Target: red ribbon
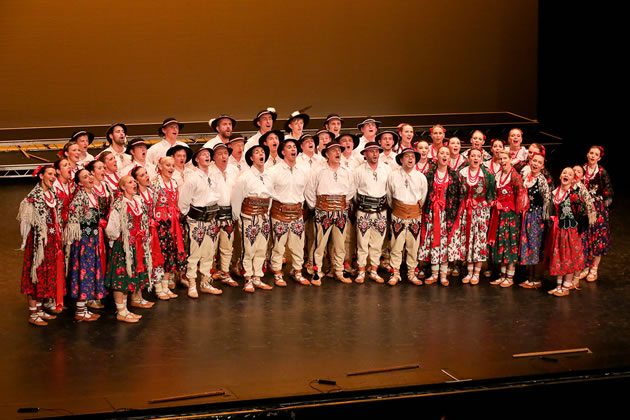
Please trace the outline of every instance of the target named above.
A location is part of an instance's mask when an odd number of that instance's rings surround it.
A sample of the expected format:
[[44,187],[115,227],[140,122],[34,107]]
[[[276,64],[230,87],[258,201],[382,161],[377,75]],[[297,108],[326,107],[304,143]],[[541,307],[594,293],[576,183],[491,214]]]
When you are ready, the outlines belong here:
[[104,279],[104,274],[106,271],[106,258],[105,235],[104,228],[107,222],[102,219],[99,222],[99,245],[98,243],[99,251],[99,257],[101,264],[101,274]]
[[442,183],[435,191],[435,197],[432,204],[433,220],[433,238],[432,247],[440,247],[441,237],[440,210],[445,210],[445,201],[444,197],[445,193],[446,185]]
[[63,246],[60,233],[60,228],[57,219],[55,210],[53,209],[51,213],[52,215],[52,221],[56,229],[55,237],[57,242],[56,265],[56,300],[57,310],[61,310],[63,307],[63,300],[65,293],[65,259],[63,251]]
[[145,231],[141,230],[137,230],[135,233],[136,258],[136,273],[141,273],[147,271],[144,263],[144,251],[143,247],[146,236]]
[[171,232],[177,242],[177,247],[178,253],[184,253],[183,236],[182,230],[176,213],[173,213],[173,215],[171,218]]
[[154,267],[158,267],[163,266],[164,262],[163,256],[160,249],[159,239],[157,229],[157,223],[152,219],[150,223],[151,235],[152,263]]

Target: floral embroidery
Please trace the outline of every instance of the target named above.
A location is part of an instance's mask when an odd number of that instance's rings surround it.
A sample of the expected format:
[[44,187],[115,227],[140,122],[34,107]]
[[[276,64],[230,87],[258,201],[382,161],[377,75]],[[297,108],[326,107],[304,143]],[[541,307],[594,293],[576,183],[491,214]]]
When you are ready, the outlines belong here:
[[286,222],[280,221],[276,221],[273,225],[273,229],[275,238],[278,240],[285,234],[289,231],[289,224]]
[[304,222],[302,218],[299,218],[292,223],[290,228],[293,233],[301,239],[305,228]]

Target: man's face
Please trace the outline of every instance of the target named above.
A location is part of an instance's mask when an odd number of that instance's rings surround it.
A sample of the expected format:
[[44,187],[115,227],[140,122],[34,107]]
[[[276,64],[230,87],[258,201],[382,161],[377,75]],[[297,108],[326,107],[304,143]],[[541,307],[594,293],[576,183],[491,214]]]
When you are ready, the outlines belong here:
[[309,137],[307,137],[303,139],[301,147],[302,147],[303,152],[304,152],[309,155],[313,154],[315,150],[315,144],[313,139]]
[[111,138],[112,142],[120,146],[124,146],[126,137],[124,129],[120,126],[116,126],[110,135],[110,140]]
[[364,154],[368,163],[373,165],[377,163],[379,159],[380,151],[376,148],[368,148],[370,149],[366,150]]
[[232,133],[233,128],[232,123],[232,121],[226,118],[221,118],[223,119],[220,119],[217,125],[217,130],[220,137],[228,139]]
[[232,154],[235,156],[236,160],[240,158],[243,152],[244,146],[244,142],[242,141],[237,141],[230,143],[229,147],[232,149]]
[[263,148],[261,147],[255,147],[255,148],[252,152],[252,161],[255,165],[259,167],[263,167],[265,162],[265,152]]
[[339,164],[341,159],[341,148],[339,147],[333,147],[326,152],[326,156],[327,156],[329,162],[335,164]]
[[339,141],[340,144],[343,149],[347,152],[352,150],[354,146],[354,142],[352,137],[348,136],[342,136]]
[[89,145],[89,140],[88,135],[80,135],[76,140],[76,141],[79,146],[81,152],[84,153],[86,152]]
[[290,129],[294,132],[302,132],[304,127],[304,121],[303,119],[298,117],[299,118],[294,118],[289,125]]
[[130,152],[132,156],[134,161],[140,162],[144,162],[146,157],[147,151],[147,147],[144,145],[139,145],[132,148],[131,148]]
[[219,147],[221,148],[216,149],[214,153],[214,157],[213,158],[216,163],[221,166],[225,166],[227,164],[229,157],[229,153],[227,149],[223,147]]
[[197,155],[195,159],[199,167],[203,169],[207,168],[210,164],[210,153],[208,149],[202,149]]
[[405,153],[401,159],[401,161],[403,169],[407,170],[408,171],[412,170],[415,166],[416,162],[415,155],[413,152],[410,151]]
[[326,145],[332,141],[332,139],[328,133],[320,133],[319,137],[318,135],[319,140],[320,150],[324,150],[323,149]]
[[338,119],[331,119],[328,123],[324,124],[327,130],[332,132],[337,136],[339,135],[342,125],[340,120]]
[[162,130],[164,134],[167,139],[176,139],[179,133],[179,126],[177,123],[173,122],[162,128]]
[[278,136],[274,133],[270,134],[269,134],[265,141],[265,145],[269,146],[270,151],[275,154],[277,152],[277,148],[279,144],[279,140]]
[[377,131],[377,127],[375,123],[371,122],[368,122],[361,127],[361,131],[365,137],[371,137],[375,136]]
[[389,151],[393,148],[394,144],[394,139],[393,135],[389,133],[384,133],[380,138],[380,144],[384,151]]
[[271,130],[273,125],[273,119],[271,114],[267,113],[261,116],[258,121],[258,125],[260,128],[260,132],[263,134]]
[[179,150],[173,154],[173,157],[175,161],[176,166],[181,167],[186,163],[187,154],[185,150]]
[[284,158],[287,162],[291,163],[295,163],[297,156],[297,149],[296,145],[292,142],[288,142],[284,144],[283,148],[283,152]]

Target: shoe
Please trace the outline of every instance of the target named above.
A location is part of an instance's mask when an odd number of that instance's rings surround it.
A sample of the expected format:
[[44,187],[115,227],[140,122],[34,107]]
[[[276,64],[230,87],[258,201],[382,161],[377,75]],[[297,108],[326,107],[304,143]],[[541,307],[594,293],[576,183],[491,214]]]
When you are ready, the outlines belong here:
[[369,275],[369,278],[380,284],[382,284],[385,282],[383,278],[378,274],[376,266],[372,266],[370,271],[368,275]]
[[559,286],[557,286],[557,287],[546,292],[551,295],[553,295],[554,294],[562,288]]
[[237,287],[240,285],[230,276],[229,272],[219,271],[219,278],[223,284],[224,284],[231,287]]
[[475,275],[474,273],[471,279],[470,282],[471,285],[478,285],[479,281],[479,274],[477,273]]
[[275,273],[274,274],[274,282],[276,286],[281,287],[286,287],[287,285],[286,281],[283,279],[283,275],[282,272],[277,272]]
[[43,311],[39,311],[37,314],[41,319],[46,320],[53,320],[57,318],[57,316],[55,315],[49,314]]
[[255,288],[257,288],[263,290],[272,290],[273,288],[273,286],[271,286],[261,281],[259,277],[253,277],[252,281]]
[[532,289],[536,289],[542,287],[542,283],[539,281],[537,282],[533,282],[531,283],[531,287]]
[[454,266],[451,275],[455,277],[458,277],[460,274],[459,268],[456,266]]
[[358,273],[354,281],[358,284],[363,284],[365,279],[366,274],[365,267],[359,267]]
[[575,277],[579,280],[586,278],[589,272],[589,267],[585,267],[579,274],[579,275]]
[[86,306],[91,309],[103,309],[106,307],[99,301],[101,300],[88,300]]
[[520,287],[528,289],[532,288],[532,283],[528,280],[524,282],[523,282],[517,285]]
[[131,312],[127,311],[125,315],[121,315],[120,313],[117,313],[116,318],[119,322],[120,321],[128,323],[136,323],[138,322],[140,318],[135,317]]
[[187,295],[189,297],[195,299],[199,297],[196,285],[192,284],[189,284]]
[[569,290],[565,288],[560,288],[553,293],[554,296],[561,297],[569,295]]
[[587,282],[593,282],[597,280],[598,278],[598,267],[591,267],[587,276],[586,277]]
[[135,300],[131,299],[130,306],[143,309],[147,309],[153,307],[155,303],[147,301],[143,299],[141,300]]
[[488,278],[491,277],[492,273],[492,271],[491,270],[487,270],[483,272],[484,277]]
[[423,282],[414,274],[412,274],[408,276],[408,278],[409,282],[417,286],[423,285]]
[[440,278],[440,282],[443,286],[448,287],[450,283],[449,284],[449,280],[445,277],[441,277],[443,278]]
[[312,262],[306,262],[305,264],[304,262],[303,268],[306,269],[306,270],[309,275],[313,275],[314,273],[313,266]]
[[254,293],[255,291],[255,289],[251,279],[247,279],[245,285],[243,289],[244,291],[250,293]]
[[36,313],[29,315],[28,322],[29,324],[37,326],[44,326],[48,325],[48,323],[42,319]]
[[62,312],[62,307],[61,305],[57,305],[54,300],[53,300],[43,303],[44,310],[45,308],[47,312],[48,312],[56,315]]
[[461,280],[463,284],[468,284],[472,278],[472,274],[470,273],[468,273],[465,277],[461,278],[463,279]]
[[430,285],[436,283],[438,279],[438,275],[436,271],[435,273],[434,273],[424,281],[425,285]]
[[352,281],[349,277],[345,277],[343,273],[344,272],[335,272],[334,277],[337,280],[345,284],[351,284],[352,282]]
[[491,285],[499,285],[506,279],[502,277],[501,277],[495,280],[490,282]]
[[166,292],[169,299],[173,299],[178,297],[178,295],[170,291],[172,290],[169,289],[168,288]]
[[80,322],[84,321],[87,322],[92,322],[97,320],[97,317],[93,316],[86,310],[81,313],[75,313],[74,318],[76,320]]
[[316,286],[321,286],[322,284],[321,279],[313,279],[310,281],[311,285]]
[[200,284],[199,291],[202,293],[217,295],[221,295],[223,291],[217,288],[216,288],[206,281],[202,281]]
[[301,271],[296,270],[292,272],[291,273],[291,277],[298,283],[302,285],[310,285],[311,283],[304,277],[302,275]]
[[504,288],[508,288],[512,286],[513,284],[513,280],[509,278],[506,278],[500,285],[500,287]]

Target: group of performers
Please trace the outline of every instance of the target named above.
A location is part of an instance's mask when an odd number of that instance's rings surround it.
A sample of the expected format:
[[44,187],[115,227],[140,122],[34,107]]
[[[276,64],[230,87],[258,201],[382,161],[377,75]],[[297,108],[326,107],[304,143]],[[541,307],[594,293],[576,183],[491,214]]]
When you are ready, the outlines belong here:
[[[484,264],[488,278],[493,267],[499,276],[489,284],[512,287],[517,263],[526,267],[526,277],[520,287],[538,289],[546,266],[558,284],[548,293],[566,297],[582,278],[595,282],[601,258],[609,250],[608,211],[613,195],[610,178],[599,164],[605,152],[600,145],[589,148],[586,165],[564,168],[557,187],[547,171],[545,147],[534,142],[527,149],[521,145],[524,135],[518,127],[510,130],[506,145],[502,139],[492,139],[490,153],[484,150],[485,134],[478,130],[471,134],[471,148],[461,153],[462,140],[448,134],[441,124],[431,128],[429,141],[416,138],[412,125],[403,123],[395,130],[378,131],[381,122],[368,117],[357,126],[362,135],[341,132],[344,121],[338,114],[329,114],[322,129],[313,134],[303,133],[310,116],[298,110],[290,115],[283,131],[272,129],[278,113],[267,107],[252,120],[259,131],[248,139],[233,132],[237,120],[224,114],[208,122],[217,135],[195,151],[177,138],[183,125],[174,118],[165,119],[158,132],[163,139],[150,147],[141,137],[127,141],[127,127],[121,123],[111,124],[105,135],[110,146],[95,157],[87,153],[95,135],[83,130],[75,132],[53,165],[40,167],[33,175],[40,181],[21,203],[18,217],[25,249],[21,288],[28,300],[30,324],[44,326],[74,300],[76,321],[97,321],[102,299],[112,291],[119,321],[135,323],[142,317],[128,308],[149,308],[155,305],[142,295],[145,290],[154,292],[159,300],[174,299],[177,281],[186,287],[189,298],[199,298],[199,292],[220,295],[219,284],[236,287],[241,276],[246,293],[287,286],[283,264],[290,264],[289,277],[298,284],[320,286],[327,276],[343,283],[373,281],[394,286],[404,278],[414,285],[439,283],[445,286],[462,271],[462,284],[478,285]],[[262,280],[266,270],[271,270],[273,285]]]

